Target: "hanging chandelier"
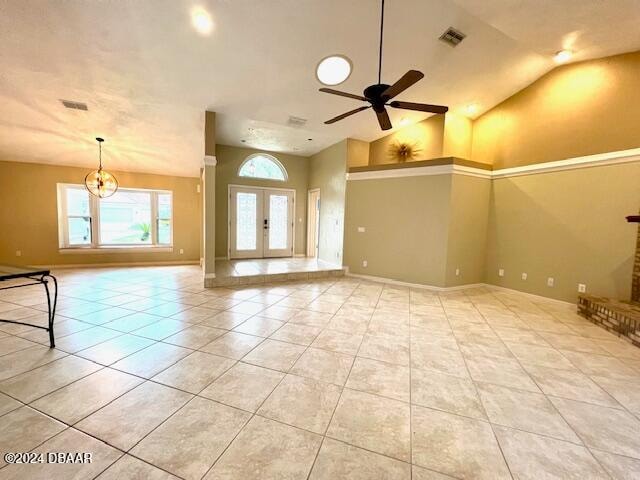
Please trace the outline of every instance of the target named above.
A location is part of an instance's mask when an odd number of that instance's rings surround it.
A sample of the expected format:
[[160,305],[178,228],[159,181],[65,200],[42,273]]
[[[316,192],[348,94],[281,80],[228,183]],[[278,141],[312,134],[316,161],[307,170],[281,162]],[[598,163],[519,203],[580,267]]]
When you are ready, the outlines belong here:
[[102,155],[101,157],[103,138],[97,137],[96,140],[99,146],[99,166],[98,170],[90,172],[85,178],[85,185],[87,189],[91,194],[100,198],[104,198],[112,196],[118,190],[118,183],[116,179],[113,175],[102,168]]

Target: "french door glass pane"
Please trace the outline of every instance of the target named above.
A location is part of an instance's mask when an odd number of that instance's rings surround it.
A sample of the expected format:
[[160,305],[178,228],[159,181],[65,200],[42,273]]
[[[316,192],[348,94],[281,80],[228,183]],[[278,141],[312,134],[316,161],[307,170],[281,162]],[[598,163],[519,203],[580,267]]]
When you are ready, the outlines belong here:
[[151,244],[151,234],[151,194],[144,192],[131,192],[120,190],[110,197],[100,200],[100,238],[102,244]]
[[256,250],[257,246],[257,231],[256,227],[257,219],[257,195],[253,193],[238,192],[236,198],[236,248],[238,251],[245,250]]
[[288,227],[288,197],[285,195],[269,195],[269,249],[274,250],[287,248]]
[[68,217],[68,229],[69,245],[85,245],[91,243],[91,228],[90,217],[87,216],[83,217]]

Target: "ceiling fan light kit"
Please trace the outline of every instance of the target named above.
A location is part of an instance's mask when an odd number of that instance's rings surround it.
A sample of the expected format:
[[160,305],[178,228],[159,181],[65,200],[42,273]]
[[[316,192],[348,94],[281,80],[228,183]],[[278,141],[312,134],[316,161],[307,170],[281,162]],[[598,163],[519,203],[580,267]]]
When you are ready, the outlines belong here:
[[416,70],[410,70],[392,85],[381,83],[384,19],[384,0],[382,0],[381,11],[378,75],[378,83],[369,86],[363,91],[363,95],[356,95],[328,88],[319,88],[322,92],[367,102],[370,104],[348,111],[323,123],[332,124],[352,115],[367,109],[372,108],[376,115],[380,126],[382,130],[390,130],[392,126],[386,107],[442,114],[448,112],[448,107],[444,106],[410,102],[396,101],[390,101],[423,78],[425,74]]

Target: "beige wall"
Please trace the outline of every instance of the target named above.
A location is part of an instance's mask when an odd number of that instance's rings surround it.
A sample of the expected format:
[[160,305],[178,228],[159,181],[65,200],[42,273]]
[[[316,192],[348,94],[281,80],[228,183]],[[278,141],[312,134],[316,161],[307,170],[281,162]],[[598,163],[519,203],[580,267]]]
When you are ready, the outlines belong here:
[[[485,281],[485,273],[487,230],[489,214],[489,200],[491,188],[491,180],[487,179],[460,175],[452,175],[450,216],[447,249],[447,261],[445,282],[446,286],[454,286],[468,284],[481,283]],[[458,268],[459,274],[455,275]]]
[[307,190],[309,170],[309,158],[272,152],[266,152],[276,157],[283,164],[288,174],[288,180],[284,182],[238,177],[238,168],[249,155],[262,152],[253,149],[228,146],[217,144],[216,149],[216,180],[215,184],[216,200],[215,230],[216,238],[216,257],[227,257],[228,229],[228,184],[295,189],[296,193],[295,244],[294,254],[306,254],[306,212]]
[[456,157],[466,159],[471,159],[471,154],[473,127],[472,121],[468,117],[451,112],[447,112],[445,116],[443,138],[443,146],[442,157]]
[[310,165],[308,189],[320,188],[320,218],[319,241],[319,258],[330,263],[342,265],[343,255],[344,221],[346,178],[346,169],[348,153],[348,141],[344,140],[317,153],[309,158]]
[[[630,299],[631,276],[637,227],[626,222],[625,216],[636,213],[640,205],[640,163],[633,163],[517,177],[494,180],[491,197],[487,257],[487,279],[490,283],[545,296],[570,301],[577,300],[577,283],[585,283],[590,293],[624,299]],[[555,285],[552,289],[546,285],[547,277],[554,277]],[[505,268],[505,277],[498,277],[498,268]],[[526,281],[520,280],[523,272],[529,274]]]
[[640,147],[640,52],[636,52],[558,67],[532,84],[495,107],[477,119],[473,126],[472,160],[492,164],[496,168],[504,168],[558,160],[574,157]]
[[347,141],[347,167],[349,168],[354,167],[367,166],[369,162],[370,143],[360,140],[348,138]]
[[374,165],[382,164],[397,163],[396,159],[389,155],[389,147],[398,142],[403,142],[414,144],[420,151],[413,160],[422,160],[442,157],[445,119],[445,115],[434,115],[418,123],[401,128],[395,132],[370,143],[369,164]]
[[[57,183],[83,184],[84,178],[90,169],[27,163],[0,161],[0,263],[35,265],[52,265],[163,262],[188,262],[199,261],[200,255],[201,217],[201,199],[197,189],[199,178],[177,177],[121,172],[114,172],[121,187],[171,190],[173,194],[173,213],[174,247],[172,253],[65,254],[59,254],[57,204]],[[21,258],[14,255],[18,249],[22,252]],[[180,248],[184,250],[184,255],[179,253]]]
[[[447,257],[448,232],[450,217],[451,175],[436,175],[368,180],[351,180],[347,182],[345,226],[344,265],[348,266],[351,273],[362,274],[434,286],[444,286]],[[365,233],[358,232],[358,227],[365,227]],[[361,264],[365,259],[369,263],[366,268]]]

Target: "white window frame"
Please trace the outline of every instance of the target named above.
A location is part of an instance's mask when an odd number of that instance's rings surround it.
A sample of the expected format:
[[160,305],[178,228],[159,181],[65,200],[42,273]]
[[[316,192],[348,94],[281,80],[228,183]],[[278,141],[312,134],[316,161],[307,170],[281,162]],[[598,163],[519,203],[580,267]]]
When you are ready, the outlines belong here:
[[[150,233],[151,243],[147,244],[102,244],[100,236],[100,199],[93,195],[89,194],[89,205],[91,233],[91,244],[73,244],[69,243],[68,227],[67,200],[66,190],[71,189],[78,189],[86,191],[84,185],[57,183],[58,224],[59,248],[60,253],[93,253],[100,252],[104,253],[134,251],[173,252],[174,203],[173,192],[169,190],[164,190],[133,188],[119,188],[118,191],[150,194],[151,210],[151,229]],[[169,244],[158,244],[158,198],[158,194],[168,194],[171,198],[170,238]]]
[[[283,183],[288,181],[288,173],[286,169],[282,163],[274,156],[267,153],[257,153],[247,156],[238,168],[237,173],[238,178],[246,178],[251,179],[271,181],[278,182],[283,182]],[[250,176],[239,175],[245,165],[246,164],[256,157],[264,157],[276,164],[282,172],[284,179],[278,179],[264,177]]]

